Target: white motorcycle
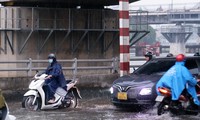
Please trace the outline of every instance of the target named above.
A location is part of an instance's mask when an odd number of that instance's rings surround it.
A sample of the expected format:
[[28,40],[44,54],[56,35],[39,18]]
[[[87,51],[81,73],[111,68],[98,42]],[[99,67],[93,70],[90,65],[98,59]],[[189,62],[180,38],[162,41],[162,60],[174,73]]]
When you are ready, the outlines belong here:
[[53,103],[48,103],[46,99],[46,96],[44,90],[44,88],[45,78],[49,75],[45,74],[41,74],[41,75],[37,73],[34,77],[34,78],[29,85],[29,90],[24,94],[22,102],[22,107],[27,109],[30,110],[36,110],[40,109],[42,110],[49,109],[64,108],[68,108],[68,107],[72,108],[76,108],[78,103],[78,99],[82,99],[82,98],[78,89],[76,86],[77,80],[67,80],[67,85],[66,83],[67,89],[67,90],[62,89],[64,88],[58,87],[54,95],[55,99],[55,102]]

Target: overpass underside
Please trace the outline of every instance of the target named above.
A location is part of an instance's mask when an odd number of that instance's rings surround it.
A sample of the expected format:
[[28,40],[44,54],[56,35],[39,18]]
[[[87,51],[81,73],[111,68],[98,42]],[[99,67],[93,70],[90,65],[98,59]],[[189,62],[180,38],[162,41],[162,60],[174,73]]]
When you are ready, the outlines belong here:
[[[71,59],[75,58],[82,59],[91,59],[119,57],[119,11],[116,10],[106,9],[102,6],[111,5],[118,5],[120,0],[101,0],[97,1],[91,0],[76,0],[72,1],[66,0],[59,0],[55,2],[51,2],[54,0],[0,0],[0,3],[5,6],[0,8],[0,52],[1,56],[0,60],[21,60],[30,58],[35,59],[46,59],[46,57],[50,52],[56,53],[58,59]],[[130,30],[130,32],[136,34],[129,40],[132,41],[134,36],[138,36],[138,32],[141,32],[137,30]],[[9,68],[9,65],[0,65],[0,67]],[[24,65],[16,64],[16,66],[20,67]],[[128,2],[133,2],[138,0],[131,0]],[[63,3],[61,2],[66,1]]]
[[[119,0],[0,0],[0,3],[4,6],[16,6],[37,7],[47,7],[62,8],[60,7],[67,8],[76,8],[78,6],[82,8],[86,8],[89,9],[93,8],[96,9],[100,8],[103,9],[105,5],[106,6],[115,5],[119,5]],[[130,4],[132,2],[138,1],[140,0],[129,0]]]
[[[38,55],[39,56],[47,55],[49,52],[53,52],[65,59],[77,57],[78,58],[108,58],[115,57],[119,55],[119,22],[118,11],[114,10],[106,9],[81,9],[59,8],[47,8],[25,7],[0,7],[0,34],[1,46],[0,53],[8,55],[10,54],[20,56],[19,58],[25,58],[29,57],[34,58]],[[130,33],[137,34],[141,32],[148,33],[147,30],[140,30],[136,29],[134,30],[130,30]],[[132,43],[134,37],[130,37],[130,42]]]
[[[14,57],[14,59],[34,58],[39,59],[46,58],[47,54],[51,52],[56,53],[59,58],[65,58],[63,59],[72,58],[109,58],[119,56],[119,11],[115,10],[108,9],[104,9],[104,6],[115,5],[119,5],[119,0],[72,0],[27,0],[0,0],[0,2],[4,7],[0,7],[0,54]],[[131,33],[138,33],[138,30],[132,30]],[[130,0],[129,3],[134,2],[139,0]]]
[[[1,61],[10,60],[8,61],[17,60],[22,60],[30,58],[35,59],[47,59],[47,55],[52,52],[55,53],[58,59],[71,59],[75,58],[82,59],[87,59],[110,58],[115,57],[119,55],[119,26],[118,11],[111,10],[105,9],[97,9],[93,10],[87,9],[79,9],[57,8],[45,8],[23,7],[2,7],[0,10],[0,47]],[[11,76],[25,74],[18,72],[2,72],[0,76]],[[3,68],[8,68],[13,65],[7,64],[1,64],[0,67]],[[16,64],[16,67],[22,68],[24,64]],[[94,67],[96,63],[93,63]]]
[[36,54],[40,54],[52,52],[61,53],[77,54],[81,55],[81,53],[86,54],[91,52],[102,53],[108,52],[110,47],[118,48],[119,34],[119,28],[118,11],[109,10],[101,9],[91,10],[59,8],[40,8],[14,7],[4,7],[0,9],[1,17],[0,21],[1,25],[0,27],[1,37],[1,53],[8,54],[9,50],[13,54],[30,54],[28,53]]

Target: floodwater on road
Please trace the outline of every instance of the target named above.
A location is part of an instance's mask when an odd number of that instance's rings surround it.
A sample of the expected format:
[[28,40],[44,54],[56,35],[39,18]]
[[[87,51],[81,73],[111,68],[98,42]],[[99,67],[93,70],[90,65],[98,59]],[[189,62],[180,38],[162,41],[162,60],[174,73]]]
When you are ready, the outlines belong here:
[[21,108],[21,101],[18,100],[14,101],[9,101],[8,104],[10,112],[10,114],[14,115],[17,119],[18,120],[189,120],[187,119],[195,120],[199,120],[200,116],[200,115],[194,116],[179,116],[173,117],[169,114],[165,114],[160,116],[157,116],[155,107],[148,109],[144,110],[124,109],[115,108],[110,101],[110,95],[107,89],[101,89],[97,88],[99,89],[80,89],[83,99],[79,100],[79,104],[77,108],[70,108],[51,110],[49,110],[29,111],[23,108]]

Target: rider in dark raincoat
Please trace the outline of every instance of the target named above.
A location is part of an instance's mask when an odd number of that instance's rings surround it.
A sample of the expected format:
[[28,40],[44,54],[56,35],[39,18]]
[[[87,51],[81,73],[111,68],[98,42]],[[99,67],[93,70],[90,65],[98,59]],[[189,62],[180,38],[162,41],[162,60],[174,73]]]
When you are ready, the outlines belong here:
[[145,57],[146,62],[150,61],[153,57],[153,56],[152,52],[148,52],[144,55]]
[[46,78],[45,85],[47,86],[46,91],[48,103],[53,103],[54,101],[54,94],[57,88],[60,87],[64,87],[62,88],[66,87],[66,82],[65,78],[63,74],[61,65],[58,63],[54,54],[49,54],[48,58],[49,64],[49,65],[45,71],[45,73],[49,76]]
[[188,92],[193,98],[195,104],[199,106],[200,104],[199,99],[198,101],[197,94],[195,88],[196,83],[197,85],[197,80],[193,77],[189,70],[185,67],[185,56],[182,54],[180,54],[176,56],[176,61],[175,65],[170,68],[161,78],[156,85],[156,90],[158,95],[160,95],[159,91],[158,90],[159,87],[166,87],[170,89],[171,89],[172,95],[172,99],[173,101],[177,101],[179,98],[179,97],[185,88]]

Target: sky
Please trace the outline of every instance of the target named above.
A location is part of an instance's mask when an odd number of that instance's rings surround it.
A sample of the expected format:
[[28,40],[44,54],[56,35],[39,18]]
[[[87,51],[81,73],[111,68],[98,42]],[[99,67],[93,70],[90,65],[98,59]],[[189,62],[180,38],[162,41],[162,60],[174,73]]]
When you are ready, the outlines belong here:
[[172,4],[170,3],[176,4],[180,4],[191,3],[195,3],[200,2],[200,0],[142,0],[138,1],[131,4],[138,5],[152,5],[167,4]]
[[173,8],[181,8],[186,7],[184,8],[188,9],[194,6],[199,3],[200,3],[200,0],[141,0],[130,4],[130,9],[135,9],[133,8],[138,9],[140,7],[144,7],[148,9],[148,8],[150,9],[155,8],[161,6],[164,8],[166,8],[166,9],[171,7],[173,3]]
[[[182,8],[180,9],[184,8],[189,9],[193,7],[194,6],[199,3],[200,6],[200,0],[141,0],[136,2],[130,3],[129,8],[131,10],[138,10],[140,8],[144,8],[148,10],[152,10],[157,8],[161,6],[163,6],[161,7],[165,9],[176,8]],[[112,6],[113,9],[118,9],[118,6]],[[173,3],[173,7],[172,5]]]

